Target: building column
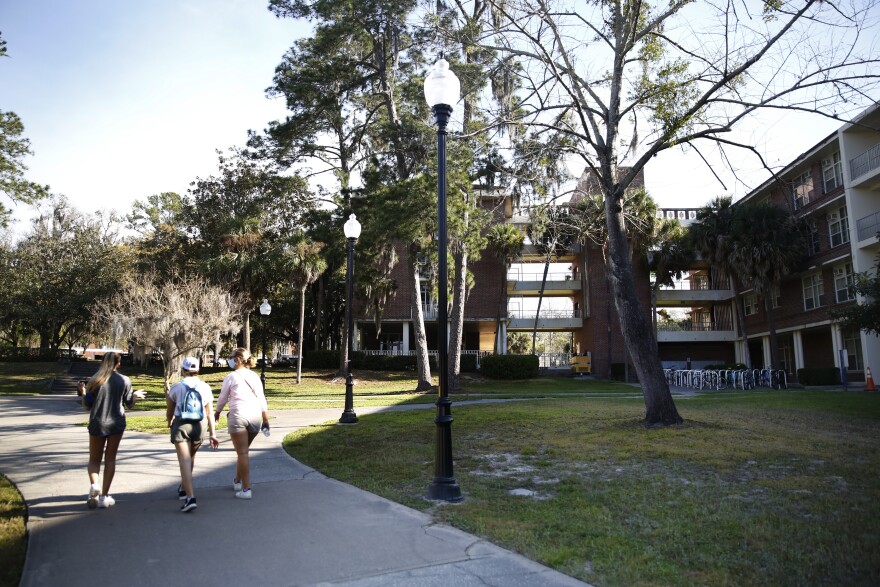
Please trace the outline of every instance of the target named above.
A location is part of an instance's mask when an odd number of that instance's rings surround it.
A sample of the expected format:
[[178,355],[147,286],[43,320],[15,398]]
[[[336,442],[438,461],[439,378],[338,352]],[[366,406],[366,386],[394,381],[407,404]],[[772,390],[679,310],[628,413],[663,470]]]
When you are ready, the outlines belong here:
[[353,334],[352,351],[359,351],[359,327],[356,321],[353,326]]
[[797,330],[792,333],[793,339],[793,347],[795,367],[795,375],[797,370],[805,367],[805,363],[804,359],[803,350],[802,331]]
[[403,330],[402,338],[402,346],[401,350],[405,353],[409,352],[410,348],[409,343],[410,335],[409,337],[410,327],[410,322],[403,322],[402,326]]
[[498,354],[504,355],[507,354],[507,337],[506,324],[503,320],[499,326],[496,333]]
[[830,327],[831,332],[834,366],[839,369],[841,367],[839,350],[844,348],[842,334],[838,324],[831,324]]
[[760,339],[762,340],[763,362],[765,368],[777,368],[777,366],[771,364],[772,362],[771,352],[770,345],[770,336],[764,336]]

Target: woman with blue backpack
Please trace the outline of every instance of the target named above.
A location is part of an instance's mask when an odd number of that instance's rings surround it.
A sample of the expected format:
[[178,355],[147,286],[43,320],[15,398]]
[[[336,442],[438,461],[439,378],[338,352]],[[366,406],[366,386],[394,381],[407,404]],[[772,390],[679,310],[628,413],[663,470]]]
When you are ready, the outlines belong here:
[[183,378],[171,387],[166,398],[166,418],[171,431],[171,442],[175,445],[181,476],[181,483],[178,488],[178,498],[185,501],[180,510],[185,513],[195,510],[197,505],[193,484],[193,472],[195,455],[202,444],[207,430],[211,447],[217,449],[220,444],[215,434],[215,421],[212,409],[213,394],[209,385],[198,377],[200,366],[198,359],[191,357],[185,357],[182,363],[181,371]]

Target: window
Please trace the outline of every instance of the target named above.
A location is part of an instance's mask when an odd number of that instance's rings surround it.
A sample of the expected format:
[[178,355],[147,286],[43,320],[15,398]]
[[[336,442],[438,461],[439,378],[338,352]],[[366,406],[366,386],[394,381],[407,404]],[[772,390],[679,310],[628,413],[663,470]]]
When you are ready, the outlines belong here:
[[847,369],[859,371],[863,370],[863,359],[860,335],[856,328],[848,329],[842,331],[847,357]]
[[778,308],[781,306],[782,302],[781,290],[778,284],[773,284],[770,288],[768,294],[772,302],[773,308]]
[[841,161],[839,152],[835,152],[830,158],[822,160],[822,169],[824,185],[824,192],[827,193],[836,188],[842,185],[842,172]]
[[818,226],[815,220],[810,220],[808,223],[808,227],[809,233],[807,237],[808,249],[808,255],[817,255],[820,251],[820,238]]
[[424,284],[421,287],[421,298],[423,314],[424,317],[430,319],[436,317],[438,309],[437,305],[437,301],[433,299],[433,294],[428,285]]
[[834,278],[836,301],[838,303],[845,302],[854,299],[854,297],[848,288],[853,284],[853,271],[851,262],[834,268]]
[[844,206],[828,214],[829,236],[831,248],[849,242],[849,233],[847,213],[846,207]]
[[809,203],[813,198],[813,193],[812,176],[808,170],[792,181],[792,191],[795,210],[801,209]]
[[743,298],[744,312],[746,316],[749,316],[757,314],[757,296],[753,293],[748,293]]
[[816,273],[803,278],[803,286],[804,304],[805,310],[810,310],[821,306],[825,304],[824,295],[824,287],[821,273]]

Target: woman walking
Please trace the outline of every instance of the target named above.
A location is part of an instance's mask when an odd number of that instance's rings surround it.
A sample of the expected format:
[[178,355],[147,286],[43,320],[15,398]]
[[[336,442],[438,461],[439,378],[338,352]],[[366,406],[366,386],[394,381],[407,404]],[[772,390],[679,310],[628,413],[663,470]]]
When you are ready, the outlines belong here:
[[[126,426],[125,407],[132,407],[138,399],[143,399],[146,395],[143,390],[132,391],[130,378],[116,372],[121,362],[120,354],[108,351],[104,356],[98,371],[86,384],[82,402],[83,407],[90,410],[88,429],[89,435],[89,459],[87,469],[90,483],[87,504],[90,509],[112,507],[116,502],[109,494],[115,471],[116,458],[119,445]],[[104,472],[102,486],[98,484],[102,458],[104,462]]]
[[215,422],[212,409],[213,395],[210,386],[198,377],[200,365],[198,359],[190,356],[183,359],[181,370],[183,379],[171,387],[166,398],[166,419],[171,432],[171,442],[175,445],[181,476],[181,484],[178,489],[178,498],[185,501],[180,510],[185,513],[190,512],[197,508],[197,504],[193,485],[193,473],[195,454],[203,443],[204,435],[207,430],[211,447],[216,449],[220,444],[215,434]]
[[237,454],[236,476],[233,481],[235,496],[240,499],[252,499],[250,483],[249,456],[249,447],[262,427],[264,434],[269,435],[268,408],[262,384],[258,375],[251,370],[257,363],[246,348],[236,348],[227,362],[233,372],[224,379],[214,415],[215,420],[219,420],[221,411],[228,402],[229,410],[227,418],[228,430]]

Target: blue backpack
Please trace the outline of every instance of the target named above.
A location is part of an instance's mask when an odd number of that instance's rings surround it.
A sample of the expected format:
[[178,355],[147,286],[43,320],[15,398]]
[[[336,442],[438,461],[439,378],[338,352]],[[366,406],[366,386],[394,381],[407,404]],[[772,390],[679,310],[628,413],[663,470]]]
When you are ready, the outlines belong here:
[[195,387],[183,384],[185,392],[180,411],[180,420],[201,421],[204,417],[204,409],[201,395]]

